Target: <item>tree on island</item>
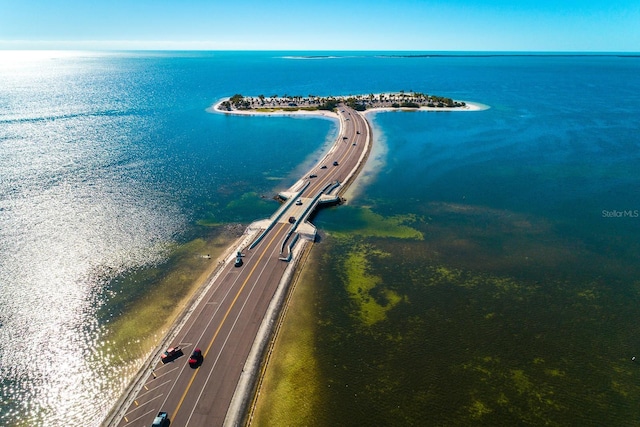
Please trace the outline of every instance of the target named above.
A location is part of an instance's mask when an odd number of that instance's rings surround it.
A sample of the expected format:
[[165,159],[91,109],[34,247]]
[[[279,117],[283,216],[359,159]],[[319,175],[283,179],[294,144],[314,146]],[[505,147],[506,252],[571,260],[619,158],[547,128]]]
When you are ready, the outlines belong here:
[[230,97],[229,101],[234,105],[238,105],[240,103],[244,100],[244,97],[240,94],[236,94],[231,97]]
[[251,102],[247,99],[246,99],[240,94],[234,94],[229,100],[232,105],[239,109],[247,109],[251,106]]
[[415,102],[405,101],[400,104],[400,107],[407,108],[419,108],[420,106],[421,105]]
[[351,97],[349,97],[345,102],[347,105],[357,111],[362,111],[366,110],[366,105],[361,101],[357,98]]
[[261,94],[256,97],[246,97],[237,93],[221,104],[221,109],[231,110],[234,108],[244,110],[251,109],[269,103],[273,109],[283,105],[292,108],[306,105],[308,109],[335,110],[339,103],[344,103],[357,111],[364,111],[368,108],[374,108],[388,106],[395,108],[419,108],[423,106],[442,108],[446,107],[454,108],[467,106],[464,102],[455,101],[450,98],[411,91],[407,93],[403,90],[398,92],[385,94],[351,95],[344,97],[321,97],[310,94],[306,97],[286,94],[281,97],[277,95],[267,98]]
[[336,99],[330,98],[332,99],[325,99],[323,103],[318,106],[318,109],[323,110],[327,110],[331,111],[335,109],[338,105],[338,101]]

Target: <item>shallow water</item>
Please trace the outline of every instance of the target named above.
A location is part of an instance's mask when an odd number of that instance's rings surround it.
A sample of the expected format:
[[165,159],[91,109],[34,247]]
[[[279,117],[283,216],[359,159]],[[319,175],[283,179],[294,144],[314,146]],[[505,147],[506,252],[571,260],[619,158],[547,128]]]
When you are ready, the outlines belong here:
[[[637,328],[632,320],[638,316],[637,248],[625,264],[618,255],[596,252],[582,241],[562,238],[550,223],[531,216],[449,204],[424,205],[424,217],[387,218],[383,236],[378,217],[370,228],[368,208],[342,210],[338,227],[328,222],[323,224],[329,232],[318,246],[297,288],[315,293],[297,313],[313,313],[315,321],[308,325],[288,313],[283,335],[304,338],[280,342],[270,365],[261,399],[255,425],[286,425],[291,418],[308,420],[310,425],[599,425],[633,425],[640,414],[635,403],[640,395],[638,366],[630,360],[637,350]],[[304,363],[285,363],[290,353],[311,359]],[[403,228],[408,226],[418,232],[411,237]],[[277,391],[296,389],[280,395]]]
[[[429,407],[436,423],[485,422],[520,418],[530,423],[572,424],[571,412],[605,421],[606,407],[614,407],[618,426],[638,417],[632,404],[637,395],[634,366],[627,362],[638,346],[635,331],[638,245],[639,156],[638,123],[639,59],[613,56],[559,57],[397,57],[355,52],[318,60],[293,60],[281,52],[151,52],[143,53],[34,53],[20,57],[3,52],[0,67],[0,356],[2,425],[44,425],[44,418],[69,425],[99,424],[151,347],[118,353],[118,364],[128,368],[114,372],[114,354],[97,352],[110,344],[105,340],[152,343],[162,331],[144,331],[129,327],[149,313],[131,308],[158,294],[162,279],[191,266],[179,257],[190,250],[195,255],[229,224],[243,224],[269,215],[278,205],[270,197],[293,183],[336,134],[336,124],[328,120],[223,116],[205,111],[219,98],[235,94],[353,94],[413,90],[487,104],[491,109],[477,113],[379,114],[372,120],[385,145],[379,164],[347,205],[321,212],[315,223],[330,234],[319,246],[320,318],[330,320],[318,332],[320,379],[361,388],[357,399],[344,392],[323,396],[328,423],[350,408],[361,408],[352,422],[379,420],[402,424]],[[454,394],[453,383],[460,382],[463,393]]]
[[[209,253],[213,234],[222,232],[227,224],[244,223],[270,215],[279,205],[271,198],[274,188],[292,182],[291,172],[321,147],[335,125],[330,121],[254,120],[249,123],[205,111],[215,99],[234,89],[228,82],[223,93],[217,85],[205,85],[216,77],[202,72],[216,68],[215,61],[201,68],[198,59],[183,55],[60,53],[33,53],[16,61],[10,52],[0,66],[0,232],[0,376],[2,380],[0,424],[34,426],[47,424],[86,425],[87,419],[99,424],[162,334],[162,329],[148,330],[170,317],[178,300],[149,308],[139,301],[159,303],[156,293],[177,298],[186,294],[163,292],[162,281],[179,272],[195,281],[205,264],[192,266],[179,254],[201,255],[192,243],[204,238],[202,252]],[[274,142],[288,147],[286,151],[270,149]],[[139,321],[154,313],[154,323]]]
[[[485,92],[492,109],[475,114],[383,113],[374,115],[374,127],[386,148],[379,172],[371,171],[368,180],[347,205],[323,211],[314,219],[323,236],[300,286],[314,289],[316,295],[306,303],[317,319],[308,329],[316,338],[280,344],[282,354],[313,354],[313,362],[303,367],[271,361],[273,376],[268,372],[266,389],[276,391],[263,397],[256,425],[269,425],[270,415],[278,414],[279,425],[287,425],[285,411],[314,425],[634,425],[638,417],[638,366],[630,360],[638,350],[637,330],[639,278],[638,153],[637,123],[631,118],[640,108],[623,87],[638,85],[626,69],[610,80],[602,77],[617,67],[592,59],[572,69],[568,60],[535,60],[533,68],[500,60],[494,85],[502,84],[504,91]],[[622,100],[620,109],[605,101],[607,92],[619,94]],[[302,390],[298,378],[312,382]],[[296,394],[275,394],[295,387]],[[531,77],[545,84],[531,87]],[[312,402],[304,389],[315,393]]]

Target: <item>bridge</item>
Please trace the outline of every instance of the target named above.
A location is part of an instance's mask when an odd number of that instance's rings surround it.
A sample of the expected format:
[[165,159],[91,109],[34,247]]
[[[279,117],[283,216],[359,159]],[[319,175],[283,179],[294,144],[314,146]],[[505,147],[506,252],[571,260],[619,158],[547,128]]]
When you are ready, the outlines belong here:
[[[187,427],[235,426],[242,425],[255,389],[264,352],[271,338],[272,326],[276,323],[295,269],[300,266],[304,253],[315,239],[316,229],[307,219],[324,204],[339,202],[342,194],[363,166],[371,146],[371,130],[363,115],[341,103],[337,110],[340,123],[339,136],[330,150],[306,175],[280,196],[284,202],[271,218],[250,224],[238,247],[233,247],[213,276],[204,286],[139,373],[103,424],[110,427],[135,427],[150,426],[159,411],[167,412],[172,426]],[[184,355],[168,363],[162,363],[160,357],[167,347],[179,347]],[[204,358],[200,366],[193,368],[187,362],[192,351],[200,348]],[[243,263],[237,267],[238,252]]]

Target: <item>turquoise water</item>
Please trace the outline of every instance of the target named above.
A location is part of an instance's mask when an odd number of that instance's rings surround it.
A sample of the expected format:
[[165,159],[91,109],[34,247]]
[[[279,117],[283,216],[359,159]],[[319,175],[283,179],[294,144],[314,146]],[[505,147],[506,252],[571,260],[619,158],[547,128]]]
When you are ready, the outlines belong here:
[[[57,424],[78,425],[104,418],[129,378],[113,384],[103,360],[91,354],[104,337],[111,281],[122,274],[164,264],[173,245],[204,233],[198,223],[246,223],[269,215],[278,204],[264,202],[281,189],[288,187],[336,134],[336,124],[330,120],[281,118],[233,117],[208,113],[207,108],[220,98],[238,93],[249,95],[341,95],[412,90],[487,104],[491,109],[474,113],[385,113],[374,116],[375,131],[389,151],[354,205],[368,203],[381,216],[415,213],[437,219],[443,205],[461,207],[502,215],[517,215],[552,225],[555,237],[606,255],[607,266],[589,265],[588,274],[617,275],[620,292],[632,292],[640,226],[639,124],[640,58],[616,56],[407,56],[385,53],[341,53],[310,59],[298,52],[1,53],[0,58],[0,184],[0,425],[43,425],[43,413]],[[337,208],[318,215],[318,225],[332,229],[351,217]],[[494,248],[501,244],[500,232],[490,234]],[[486,227],[457,218],[462,227]],[[623,311],[636,315],[630,301]],[[538,274],[522,264],[523,274]],[[622,357],[634,348],[631,342]]]

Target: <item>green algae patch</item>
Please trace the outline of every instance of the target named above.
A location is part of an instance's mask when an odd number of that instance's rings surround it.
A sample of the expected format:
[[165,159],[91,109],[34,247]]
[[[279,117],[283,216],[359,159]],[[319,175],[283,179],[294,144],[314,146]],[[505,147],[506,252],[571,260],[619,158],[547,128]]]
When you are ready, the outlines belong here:
[[483,402],[479,400],[474,400],[471,405],[469,409],[470,417],[475,420],[481,419],[483,416],[488,414],[492,412],[492,409]]
[[212,227],[210,228],[217,227],[223,225],[223,223],[215,220],[216,219],[210,218],[208,219],[201,219],[197,221],[196,220],[197,225],[205,227]]
[[561,382],[554,384],[539,380],[539,372],[555,371],[552,380],[559,381],[565,375],[556,370],[542,369],[542,371],[535,366],[544,363],[539,361],[526,368],[510,368],[511,363],[489,356],[477,358],[464,364],[464,371],[474,377],[475,393],[484,396],[482,401],[472,397],[469,406],[469,418],[475,420],[489,416],[498,416],[504,409],[517,419],[527,420],[526,425],[555,425],[549,416],[561,410],[561,405],[554,399],[557,393],[557,387]]
[[511,370],[511,378],[515,387],[519,394],[527,393],[531,391],[533,387],[532,383],[524,372],[525,371],[518,369],[514,369],[516,370]]
[[[394,291],[384,287],[384,283],[381,277],[371,274],[371,264],[373,259],[385,257],[389,255],[369,245],[362,244],[355,247],[345,260],[344,267],[346,278],[346,288],[351,298],[358,307],[358,316],[365,325],[370,326],[385,319],[386,313],[400,302],[404,298]],[[374,289],[378,291],[376,297],[373,293]]]
[[227,205],[225,209],[226,214],[244,221],[245,220],[248,222],[263,217],[269,217],[273,212],[277,204],[273,199],[259,196],[256,192],[249,192],[243,194],[240,198],[230,201]]
[[114,364],[125,364],[136,358],[144,357],[163,337],[168,327],[184,308],[190,298],[198,288],[214,270],[217,264],[216,259],[223,254],[233,239],[233,236],[213,236],[208,239],[198,238],[182,244],[173,245],[167,260],[163,265],[153,266],[115,279],[109,291],[111,295],[110,307],[113,312],[101,314],[105,324],[105,334],[101,352],[111,358]]
[[278,204],[274,199],[259,195],[255,192],[247,192],[238,198],[230,201],[225,205],[213,204],[209,204],[202,218],[197,221],[197,225],[208,227],[220,227],[229,223],[229,218],[240,223],[249,223],[258,219],[270,217],[277,208]]
[[[316,373],[308,389],[284,388],[271,402],[296,394],[301,406],[312,400],[308,393],[316,393],[314,419],[303,418],[294,404],[291,417],[277,414],[278,425],[431,425],[466,426],[535,425],[626,425],[640,417],[638,367],[629,359],[637,353],[633,337],[640,333],[640,327],[634,321],[640,301],[640,283],[633,268],[619,269],[607,253],[594,252],[590,245],[561,233],[548,222],[515,213],[460,205],[425,206],[422,216],[373,216],[370,208],[340,206],[335,215],[328,209],[318,216],[329,235],[311,252],[319,251],[313,268],[316,297],[306,308],[316,316],[314,339],[315,360],[309,364]],[[425,239],[397,237],[404,234],[390,224],[418,231]],[[380,230],[370,230],[384,223]]]
[[563,377],[567,374],[563,371],[558,369],[546,369],[545,372],[548,375],[554,377]]
[[379,237],[420,240],[424,240],[423,234],[419,231],[404,224],[415,222],[417,218],[412,214],[398,215],[385,218],[381,215],[375,213],[369,209],[363,209],[361,213],[361,217],[367,225],[366,228],[359,230],[354,230],[354,234],[369,237]]
[[368,207],[359,207],[343,206],[340,210],[340,217],[333,218],[335,222],[323,223],[323,228],[329,229],[332,234],[345,237],[352,236],[405,239],[421,241],[425,239],[422,232],[410,225],[422,220],[421,218],[414,214],[395,215],[387,217],[381,215],[374,212]]
[[[474,273],[460,269],[444,266],[446,265],[438,265],[434,266],[425,267],[425,280],[422,282],[424,286],[434,287],[443,286],[454,286],[464,288],[470,290],[480,287],[484,290],[490,290],[495,300],[504,299],[515,299],[519,301],[523,301],[531,297],[539,290],[539,286],[530,284],[525,284],[511,277],[494,275],[494,274]],[[485,315],[485,319],[490,319],[495,317],[495,312],[490,312]]]

